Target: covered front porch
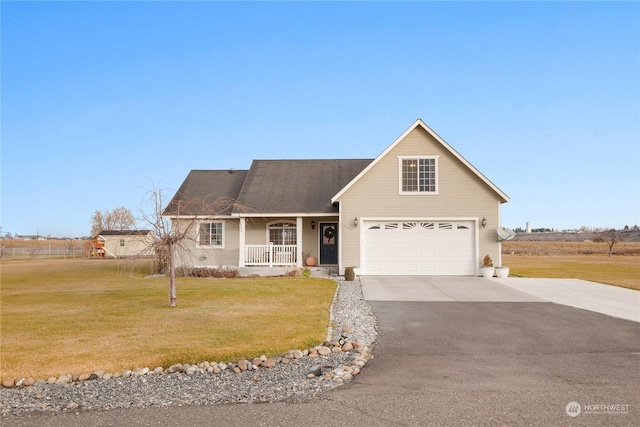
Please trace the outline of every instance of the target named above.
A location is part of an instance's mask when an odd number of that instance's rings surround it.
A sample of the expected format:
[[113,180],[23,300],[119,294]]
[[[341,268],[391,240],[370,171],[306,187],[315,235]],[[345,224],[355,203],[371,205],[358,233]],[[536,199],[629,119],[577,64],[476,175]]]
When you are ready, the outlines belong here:
[[271,243],[266,245],[245,245],[244,250],[244,266],[265,266],[269,267],[280,266],[295,266],[300,267],[299,260],[303,261],[298,253],[298,249],[302,245],[275,245]]
[[239,267],[259,267],[270,268],[277,267],[300,268],[305,265],[305,257],[310,256],[317,258],[319,264],[332,266],[338,264],[338,254],[337,235],[338,225],[337,218],[308,216],[284,217],[271,218],[246,216],[239,218]]

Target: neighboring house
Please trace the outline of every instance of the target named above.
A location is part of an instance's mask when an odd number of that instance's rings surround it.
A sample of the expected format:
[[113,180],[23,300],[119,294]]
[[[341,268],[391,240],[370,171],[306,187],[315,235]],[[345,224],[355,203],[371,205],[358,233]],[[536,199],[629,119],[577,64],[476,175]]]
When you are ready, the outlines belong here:
[[13,239],[18,240],[47,240],[47,238],[43,236],[37,235],[18,235],[16,234],[13,238]]
[[138,256],[149,256],[153,254],[151,246],[153,242],[153,233],[149,230],[102,230],[98,235],[93,238],[91,243],[92,247],[90,256],[116,258]]
[[484,255],[489,254],[498,266],[501,257],[497,229],[500,224],[500,205],[508,201],[509,197],[451,147],[419,119],[375,159],[297,160],[254,160],[249,170],[192,170],[163,213],[182,229],[191,228],[192,239],[186,241],[178,263],[183,266],[206,267],[304,266],[303,253],[316,256],[320,266],[337,267],[342,275],[346,266],[353,266],[361,275],[477,275]]

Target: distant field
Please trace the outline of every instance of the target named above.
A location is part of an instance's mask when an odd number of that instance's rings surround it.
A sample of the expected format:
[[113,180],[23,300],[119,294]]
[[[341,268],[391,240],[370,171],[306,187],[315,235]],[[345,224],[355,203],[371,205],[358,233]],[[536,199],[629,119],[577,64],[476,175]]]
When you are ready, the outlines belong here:
[[[502,253],[516,255],[572,255],[585,254],[590,255],[599,254],[608,255],[608,245],[604,243],[597,243],[590,241],[519,241],[507,241],[502,243]],[[640,242],[634,241],[625,241],[614,244],[613,251],[614,255],[640,255]]]
[[640,290],[640,255],[615,255],[611,257],[602,254],[598,255],[563,255],[502,255],[503,265],[510,267],[510,275],[525,277],[558,278],[575,278]]
[[0,378],[5,379],[27,375],[40,378],[67,373],[82,373],[102,369],[109,372],[147,366],[152,369],[159,365],[166,367],[174,363],[193,363],[208,360],[229,361],[258,356],[280,354],[292,349],[302,349],[319,344],[326,338],[329,309],[337,285],[332,280],[298,277],[225,279],[177,278],[178,308],[168,308],[168,286],[166,278],[144,278],[148,273],[148,262],[140,262],[136,270],[129,262],[104,259],[35,259],[2,261],[0,320],[2,328]]

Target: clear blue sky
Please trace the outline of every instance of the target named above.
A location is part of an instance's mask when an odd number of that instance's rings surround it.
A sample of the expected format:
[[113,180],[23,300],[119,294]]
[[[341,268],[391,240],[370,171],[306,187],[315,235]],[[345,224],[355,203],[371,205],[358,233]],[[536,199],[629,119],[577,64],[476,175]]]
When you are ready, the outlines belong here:
[[335,3],[105,2],[1,2],[1,103],[1,232],[78,237],[89,233],[92,212],[125,206],[137,214],[147,190],[155,186],[175,191],[191,169],[248,168],[252,159],[293,158],[375,158],[419,117],[512,198],[502,209],[503,225],[514,228],[531,221],[533,227],[619,227],[640,223],[640,6],[638,2],[477,2]]

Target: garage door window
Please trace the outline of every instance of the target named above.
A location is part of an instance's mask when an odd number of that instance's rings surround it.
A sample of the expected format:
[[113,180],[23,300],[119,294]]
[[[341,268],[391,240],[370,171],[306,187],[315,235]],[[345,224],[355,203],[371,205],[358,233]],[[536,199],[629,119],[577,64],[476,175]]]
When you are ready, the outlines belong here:
[[437,194],[438,190],[437,181],[437,157],[411,158],[403,157],[399,159],[400,163],[400,194]]

